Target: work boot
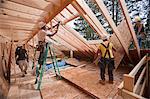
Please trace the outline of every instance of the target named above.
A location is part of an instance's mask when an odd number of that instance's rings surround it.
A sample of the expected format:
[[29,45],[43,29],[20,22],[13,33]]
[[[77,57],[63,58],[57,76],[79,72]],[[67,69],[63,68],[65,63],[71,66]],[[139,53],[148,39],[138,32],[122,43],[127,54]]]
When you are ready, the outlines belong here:
[[25,71],[25,74],[27,74],[27,71]]
[[23,73],[21,77],[25,77],[25,75]]
[[105,85],[105,80],[99,80],[99,84],[100,83],[103,85]]
[[109,84],[113,84],[114,82],[111,80],[108,81]]

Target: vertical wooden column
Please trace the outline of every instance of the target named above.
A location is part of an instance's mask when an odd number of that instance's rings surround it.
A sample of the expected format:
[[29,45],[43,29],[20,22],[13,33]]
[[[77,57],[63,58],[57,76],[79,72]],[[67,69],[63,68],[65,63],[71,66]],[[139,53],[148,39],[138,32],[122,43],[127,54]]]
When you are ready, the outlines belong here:
[[70,58],[73,58],[73,50],[70,50]]
[[132,76],[130,76],[126,74],[124,74],[124,79],[123,77],[124,84],[123,89],[125,89],[131,92],[133,92],[134,84],[134,77]]

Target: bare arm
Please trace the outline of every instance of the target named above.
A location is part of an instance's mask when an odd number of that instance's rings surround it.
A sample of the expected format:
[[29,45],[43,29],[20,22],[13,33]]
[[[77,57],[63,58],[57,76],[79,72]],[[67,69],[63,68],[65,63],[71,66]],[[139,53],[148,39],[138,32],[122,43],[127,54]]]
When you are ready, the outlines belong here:
[[96,59],[100,53],[101,56],[101,50],[100,52],[99,48],[94,56],[94,60],[96,60]]
[[116,52],[116,48],[114,46],[112,47],[115,52]]
[[[54,26],[53,25],[52,29],[55,28],[55,31],[51,34],[46,35],[50,37],[53,36],[58,32],[58,27],[59,29],[60,22],[57,22],[59,23]],[[50,30],[51,28],[47,29]]]

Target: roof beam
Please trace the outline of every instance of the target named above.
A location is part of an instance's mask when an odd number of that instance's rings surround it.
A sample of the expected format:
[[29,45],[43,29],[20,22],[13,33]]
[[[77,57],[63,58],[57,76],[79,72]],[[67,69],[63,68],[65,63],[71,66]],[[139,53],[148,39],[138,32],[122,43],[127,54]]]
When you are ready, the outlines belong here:
[[0,19],[12,21],[22,22],[35,24],[36,22],[37,21],[33,20],[27,18],[23,18],[18,16],[6,15],[0,14]]
[[12,24],[16,25],[15,24],[23,26],[27,26],[32,27],[35,25],[32,23],[23,22],[19,22],[12,20],[13,21],[8,20],[4,20],[0,19],[0,22],[5,23]]
[[73,15],[75,15],[67,6],[66,8],[68,11],[69,12]]
[[116,35],[116,36],[124,49],[125,52],[130,60],[131,60],[130,55],[129,57],[128,44],[127,46],[123,40],[123,38],[122,38],[118,29],[110,15],[104,3],[103,4],[103,0],[95,0],[99,7],[102,13],[103,14],[110,25],[113,31]]
[[[60,33],[56,34],[56,35],[62,39],[67,42],[74,47],[80,52],[84,55],[87,56],[89,56],[89,54],[86,50],[86,49],[83,48],[80,43],[75,40],[74,38],[70,37],[70,35],[66,35],[68,36],[64,35],[65,31],[60,29],[59,28]],[[63,34],[62,35],[62,33],[63,33]]]
[[64,25],[69,22],[73,20],[78,17],[79,17],[79,14],[75,14],[77,15],[72,16],[69,18],[63,21],[62,24]]
[[23,18],[34,19],[36,20],[40,18],[40,16],[36,16],[27,14],[20,12],[10,10],[2,8],[0,8],[0,14],[1,14],[5,15],[3,14],[8,15],[16,16],[17,17],[18,16]]
[[[49,10],[48,14],[49,12],[49,14],[44,17],[43,19],[45,19],[45,22],[48,23],[50,21],[59,13],[68,5],[74,0],[61,0],[61,2],[62,2],[60,7],[56,7],[55,9],[55,7],[51,10],[53,10],[53,13],[50,13],[52,11]],[[27,42],[31,39],[37,34],[40,29],[37,28],[37,29],[32,32],[32,36],[27,40]],[[45,8],[47,8],[52,5],[49,5]]]
[[[19,0],[7,0],[21,5],[22,5],[33,8],[40,10],[44,10],[45,6],[38,6],[37,4],[29,1]],[[40,5],[40,3],[38,4]]]
[[131,34],[135,45],[138,53],[138,56],[141,60],[140,50],[137,39],[134,29],[131,22],[132,22],[130,16],[129,16],[127,8],[125,4],[125,0],[119,0],[120,5],[123,12],[124,17],[125,17],[127,25],[128,25],[129,30]]
[[68,25],[64,25],[63,27],[67,30],[77,38],[85,45],[87,49],[89,49],[92,53],[95,52],[96,52],[96,50],[91,48],[89,44],[88,45],[87,40],[82,37],[78,32],[73,29]]
[[5,1],[5,2],[1,4],[1,7],[7,9],[20,12],[32,15],[39,16],[44,12],[41,10],[40,10],[26,6],[22,5],[9,1]]
[[71,50],[78,50],[76,48],[71,45],[67,42],[62,39],[56,35],[55,34],[52,38],[57,41]]
[[84,19],[86,19],[86,20],[90,25],[96,32],[97,33],[101,36],[100,37],[104,35],[108,34],[102,25],[96,17],[92,11],[88,6],[83,0],[76,0],[78,1],[74,1],[72,4],[74,8],[75,7],[77,11],[81,14]]
[[[60,33],[58,33],[59,35],[67,37],[68,38],[72,41],[73,40],[75,44],[77,44],[79,48],[79,49],[81,49],[87,52],[86,53],[90,54],[92,56],[93,55],[93,52],[91,51],[91,48],[87,47],[84,41],[78,38],[79,36],[77,37],[77,35],[74,35],[72,34],[73,31],[71,31],[72,30],[66,27],[66,28],[64,26],[61,26],[59,27],[59,31],[61,31],[61,34]],[[57,22],[54,20],[54,22]],[[63,35],[61,35],[63,33]],[[67,29],[66,29],[67,28]],[[69,29],[69,30],[68,29]],[[69,30],[70,30],[70,31]],[[81,38],[81,37],[80,38]]]

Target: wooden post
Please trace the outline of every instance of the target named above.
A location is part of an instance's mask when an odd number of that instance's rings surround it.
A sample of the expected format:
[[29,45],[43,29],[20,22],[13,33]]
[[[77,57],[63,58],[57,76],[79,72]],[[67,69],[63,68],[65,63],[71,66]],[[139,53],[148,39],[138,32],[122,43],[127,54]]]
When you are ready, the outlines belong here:
[[130,76],[126,74],[124,74],[124,76],[123,81],[124,79],[124,84],[123,89],[125,89],[131,92],[133,92],[134,84],[134,77],[132,76]]
[[70,50],[70,58],[73,58],[73,50]]

